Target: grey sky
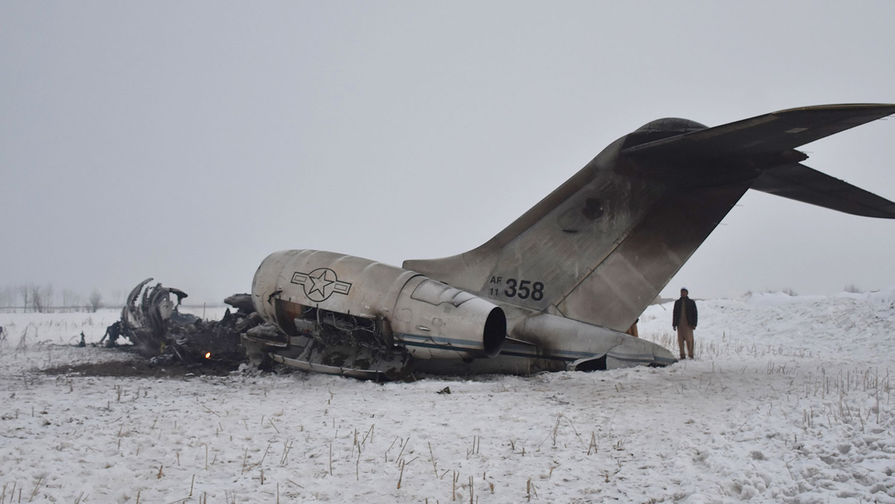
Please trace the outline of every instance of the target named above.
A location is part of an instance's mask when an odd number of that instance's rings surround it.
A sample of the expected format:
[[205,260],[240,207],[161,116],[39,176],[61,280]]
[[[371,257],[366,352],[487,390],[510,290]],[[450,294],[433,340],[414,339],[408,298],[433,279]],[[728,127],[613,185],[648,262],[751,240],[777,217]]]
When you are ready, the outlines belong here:
[[[822,103],[895,101],[895,2],[178,2],[4,2],[0,3],[0,205],[4,218],[0,234],[0,286],[33,281],[87,293],[96,286],[110,298],[148,276],[190,292],[192,301],[216,301],[233,292],[248,291],[254,270],[268,252],[286,248],[321,248],[399,264],[404,259],[448,256],[480,245],[565,180],[613,140],[658,117],[677,116],[715,125],[780,109]],[[895,222],[855,217],[750,191],[665,290],[671,296],[684,283],[695,297],[739,295],[748,290],[791,288],[801,293],[832,293],[852,283],[867,290],[895,285]],[[895,200],[895,121],[883,119],[804,147],[812,157],[805,164]]]

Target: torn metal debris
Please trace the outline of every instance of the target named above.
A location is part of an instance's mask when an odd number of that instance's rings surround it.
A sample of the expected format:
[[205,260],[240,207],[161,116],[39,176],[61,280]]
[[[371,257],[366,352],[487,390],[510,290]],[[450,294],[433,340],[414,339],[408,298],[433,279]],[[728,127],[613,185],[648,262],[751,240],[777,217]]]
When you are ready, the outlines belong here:
[[384,320],[361,317],[304,306],[299,313],[292,313],[292,333],[286,334],[275,324],[267,323],[250,328],[241,338],[250,362],[257,365],[262,365],[269,360],[306,371],[340,375],[372,380],[391,380],[405,378],[410,374],[411,359],[407,351],[393,342],[383,330]]
[[178,361],[187,364],[200,364],[208,362],[233,364],[234,367],[246,360],[245,353],[240,344],[240,334],[262,322],[253,308],[249,294],[236,294],[224,300],[237,311],[227,310],[221,321],[206,321],[194,315],[182,313],[178,310],[187,293],[179,289],[166,287],[159,283],[148,287],[153,278],[148,278],[137,285],[130,293],[122,310],[121,319],[108,327],[100,343],[110,347],[117,346],[119,337],[130,341],[138,352],[157,365]]
[[199,366],[210,363],[217,365],[228,364],[234,369],[244,362],[263,368],[279,363],[296,369],[377,380],[404,378],[409,372],[410,359],[408,353],[384,335],[381,319],[371,319],[311,308],[294,315],[295,334],[286,334],[276,324],[265,322],[256,311],[250,294],[235,294],[223,300],[236,311],[228,309],[220,321],[205,321],[193,315],[182,313],[178,309],[187,294],[181,290],[156,284],[150,287],[151,277],[137,284],[128,296],[120,319],[108,327],[100,343],[110,347],[117,346],[120,337],[130,341],[138,352],[149,359],[150,364],[161,365],[180,363]]

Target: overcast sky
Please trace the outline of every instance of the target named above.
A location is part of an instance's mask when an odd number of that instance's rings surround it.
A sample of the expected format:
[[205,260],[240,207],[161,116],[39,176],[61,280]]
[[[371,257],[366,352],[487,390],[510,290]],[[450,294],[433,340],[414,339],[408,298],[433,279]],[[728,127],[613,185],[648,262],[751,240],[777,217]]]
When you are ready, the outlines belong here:
[[[271,250],[318,247],[399,265],[404,259],[448,256],[480,245],[568,178],[610,142],[655,118],[673,116],[716,125],[780,109],[825,103],[895,102],[895,2],[183,2],[62,2],[2,1],[0,13],[0,286],[32,282],[88,293],[95,287],[113,299],[147,276],[191,293],[190,302],[215,302],[232,293],[248,291],[257,265]],[[801,294],[837,292],[850,283],[867,290],[895,286],[895,221],[861,218],[750,191],[664,290],[667,296],[686,284],[694,297],[738,296],[748,291],[790,288]],[[895,200],[895,119],[874,122],[803,147],[812,156],[805,164]]]

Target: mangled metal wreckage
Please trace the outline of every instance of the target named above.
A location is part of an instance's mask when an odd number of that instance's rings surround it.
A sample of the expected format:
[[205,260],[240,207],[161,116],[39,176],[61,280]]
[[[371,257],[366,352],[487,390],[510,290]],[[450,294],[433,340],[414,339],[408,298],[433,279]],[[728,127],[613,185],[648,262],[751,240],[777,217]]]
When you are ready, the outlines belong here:
[[[249,296],[245,294],[230,296],[224,301],[238,310],[232,314],[229,309],[220,321],[206,321],[194,315],[180,312],[178,308],[187,294],[182,290],[163,286],[159,283],[149,287],[152,278],[148,278],[137,285],[130,293],[122,310],[120,319],[108,327],[100,343],[110,347],[117,346],[119,338],[127,338],[140,354],[151,359],[152,364],[166,364],[172,362],[191,364],[218,363],[222,362],[237,363],[246,359],[239,342],[240,333],[258,324],[260,320],[255,316]],[[171,299],[172,294],[176,298],[176,302]]]
[[[255,363],[268,359],[305,370],[370,378],[403,377],[416,371],[457,374],[492,372],[524,374],[542,370],[590,370],[639,365],[668,365],[676,360],[666,348],[624,333],[748,189],[752,189],[851,214],[879,218],[895,218],[895,203],[801,164],[808,156],[795,147],[895,113],[892,104],[847,104],[789,109],[710,128],[690,120],[669,118],[653,121],[612,143],[572,177],[482,246],[456,256],[431,260],[407,260],[400,268],[353,256],[316,250],[277,251],[263,260],[254,277],[251,295],[242,295],[240,311],[226,325],[228,342],[240,342],[247,356]],[[195,334],[182,328],[160,291],[143,295],[143,312],[127,306],[121,318],[126,331],[153,346],[164,342],[177,350],[202,348]]]
[[234,368],[245,361],[262,368],[278,362],[298,369],[372,379],[397,379],[408,377],[410,357],[405,350],[386,339],[376,321],[322,310],[309,309],[293,322],[298,329],[293,335],[286,334],[275,323],[267,322],[255,311],[250,294],[234,294],[223,301],[236,310],[228,309],[220,321],[207,321],[179,310],[182,300],[189,295],[182,290],[157,284],[151,285],[152,277],[137,284],[129,294],[119,320],[108,327],[100,343],[110,347],[120,346],[119,339],[127,339],[135,350],[155,365],[178,363],[190,365],[224,364]]

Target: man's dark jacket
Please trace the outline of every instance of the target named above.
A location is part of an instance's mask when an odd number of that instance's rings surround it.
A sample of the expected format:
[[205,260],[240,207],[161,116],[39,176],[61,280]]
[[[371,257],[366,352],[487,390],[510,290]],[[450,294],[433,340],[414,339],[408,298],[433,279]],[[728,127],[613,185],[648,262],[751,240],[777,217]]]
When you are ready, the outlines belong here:
[[697,325],[697,309],[695,301],[694,301],[688,297],[686,298],[680,298],[675,301],[673,312],[673,319],[672,326],[676,328],[680,318],[681,300],[685,303],[687,319],[691,327],[695,329]]

